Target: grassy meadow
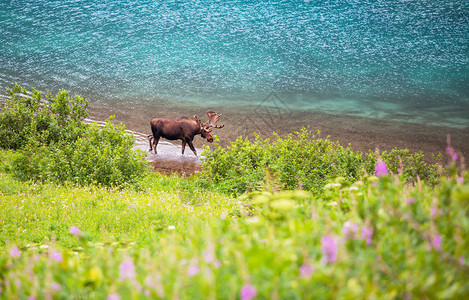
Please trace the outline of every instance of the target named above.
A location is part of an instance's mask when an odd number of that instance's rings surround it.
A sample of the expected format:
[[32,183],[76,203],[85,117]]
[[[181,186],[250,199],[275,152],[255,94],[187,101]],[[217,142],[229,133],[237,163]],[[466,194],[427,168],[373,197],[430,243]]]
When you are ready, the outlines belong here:
[[[389,152],[359,153],[304,130],[285,137],[251,141],[241,138],[225,148],[218,146],[205,153],[204,171],[192,177],[166,176],[150,172],[140,153],[131,152],[133,137],[126,135],[123,125],[112,125],[110,120],[102,130],[94,124],[83,125],[87,104],[63,91],[56,96],[14,87],[9,102],[3,105],[0,117],[0,272],[0,299],[367,299],[463,299],[469,297],[469,173],[464,170],[464,160],[450,144],[439,165],[426,163],[421,154],[396,149]],[[92,180],[84,178],[85,174],[92,174]]]

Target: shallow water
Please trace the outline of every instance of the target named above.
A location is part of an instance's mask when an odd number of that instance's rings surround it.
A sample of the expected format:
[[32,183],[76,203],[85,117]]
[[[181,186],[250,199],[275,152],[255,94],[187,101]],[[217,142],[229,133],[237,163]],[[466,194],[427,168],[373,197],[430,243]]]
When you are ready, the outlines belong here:
[[2,0],[0,4],[0,87],[2,91],[16,82],[39,89],[56,91],[63,88],[86,97],[94,105],[112,110],[117,105],[129,107],[143,106],[153,108],[155,116],[167,111],[169,107],[203,111],[211,107],[234,110],[250,108],[255,119],[272,120],[307,111],[463,128],[469,128],[469,2],[464,0],[376,1],[255,1],[237,0],[215,1],[98,1]]

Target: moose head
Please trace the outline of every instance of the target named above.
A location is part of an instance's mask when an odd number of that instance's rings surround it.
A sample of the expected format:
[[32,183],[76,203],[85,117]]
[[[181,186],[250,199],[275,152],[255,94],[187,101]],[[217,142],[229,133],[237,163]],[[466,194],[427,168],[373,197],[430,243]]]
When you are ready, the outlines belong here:
[[224,125],[215,125],[216,122],[220,119],[221,115],[213,111],[207,111],[206,113],[209,119],[207,122],[203,123],[200,120],[195,114],[194,118],[200,128],[200,133],[202,137],[207,139],[207,141],[211,143],[214,141],[214,137],[211,133],[212,129],[215,128],[219,129],[224,127]]

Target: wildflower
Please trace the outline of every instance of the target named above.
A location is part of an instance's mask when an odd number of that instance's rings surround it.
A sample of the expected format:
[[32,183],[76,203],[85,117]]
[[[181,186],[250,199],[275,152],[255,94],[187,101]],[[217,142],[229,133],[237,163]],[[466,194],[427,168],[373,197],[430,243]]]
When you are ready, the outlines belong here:
[[458,155],[454,148],[450,145],[449,144],[446,148],[446,152],[452,160],[452,161],[456,161],[458,159]]
[[51,287],[52,290],[55,291],[60,291],[62,288],[63,287],[59,284],[55,282],[52,282]]
[[376,176],[380,177],[383,176],[388,175],[389,173],[385,162],[381,160],[379,160],[376,164],[375,166]]
[[13,258],[19,258],[21,255],[21,251],[18,249],[20,248],[14,247],[10,250],[10,256]]
[[131,259],[130,258],[126,258],[120,265],[119,267],[120,273],[120,277],[119,275],[120,280],[123,280],[127,278],[131,280],[135,279],[135,266]]
[[35,300],[37,299],[33,296],[30,296],[26,299],[31,300]]
[[169,230],[174,230],[176,227],[173,225],[171,225],[167,227]]
[[214,268],[219,268],[222,264],[219,260],[215,260],[217,261],[213,262],[213,265],[216,267]]
[[415,203],[416,199],[415,201],[415,198],[407,198],[406,200],[406,204],[410,205],[411,204]]
[[107,300],[120,300],[121,298],[121,296],[119,294],[115,293],[116,294],[112,294],[108,295]]
[[249,300],[253,298],[257,295],[257,290],[252,285],[248,284],[247,284],[243,286],[240,292],[241,300]]
[[464,178],[461,176],[457,178],[457,183],[462,184],[464,182]]
[[366,244],[369,245],[371,244],[371,240],[373,235],[373,229],[370,227],[363,226],[361,232],[361,238],[362,240],[366,240]]
[[50,247],[47,245],[42,245],[38,248],[43,249],[47,249]]
[[188,277],[190,277],[194,276],[198,274],[200,269],[199,266],[195,265],[191,265],[188,269],[187,274]]
[[312,265],[308,264],[305,264],[301,266],[299,270],[299,277],[303,279],[307,279],[311,277],[314,271],[314,267]]
[[79,237],[83,236],[83,234],[81,230],[76,226],[72,226],[71,228],[70,226],[70,233],[77,237]]
[[337,255],[337,248],[338,248],[335,242],[332,237],[328,236],[324,236],[321,240],[321,249],[324,255],[323,260],[324,263],[332,263],[336,261]]
[[214,256],[210,250],[208,249],[206,249],[203,253],[205,260],[207,263],[211,263],[214,262]]
[[62,253],[55,251],[53,252],[48,256],[51,258],[51,259],[57,262],[62,262],[63,259],[62,254]]
[[462,264],[463,266],[465,259],[463,255],[461,255],[458,260],[458,262],[461,266]]
[[358,231],[358,224],[350,222],[351,221],[346,221],[344,224],[343,230],[342,231],[345,236],[346,241],[347,240],[356,238],[356,234]]
[[437,234],[432,237],[432,245],[434,249],[438,251],[439,250],[441,249],[441,236],[438,234]]

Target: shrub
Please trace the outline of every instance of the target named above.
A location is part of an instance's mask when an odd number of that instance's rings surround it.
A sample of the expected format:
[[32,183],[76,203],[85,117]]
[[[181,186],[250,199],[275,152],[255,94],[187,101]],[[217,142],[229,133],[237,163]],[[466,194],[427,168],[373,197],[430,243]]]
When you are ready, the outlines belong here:
[[[349,147],[343,147],[337,142],[333,142],[326,138],[320,138],[307,129],[303,128],[299,131],[282,138],[274,133],[272,139],[261,140],[258,136],[253,142],[240,137],[227,148],[222,148],[216,141],[214,151],[205,150],[204,168],[206,172],[203,176],[204,180],[209,180],[216,185],[219,190],[233,194],[237,194],[258,189],[265,185],[266,179],[279,189],[295,189],[302,188],[320,194],[328,179],[335,177],[343,177],[346,181],[351,182],[356,180],[365,173],[373,174],[377,159],[375,153],[371,152],[366,153],[356,152]],[[385,151],[381,153],[380,158],[389,164],[391,173],[400,173],[405,181],[413,180],[418,176],[432,185],[436,184],[439,174],[437,164],[429,164],[425,162],[421,153],[410,154],[407,149],[401,150],[395,149],[389,152]]]
[[102,129],[96,124],[88,124],[83,121],[88,115],[87,109],[88,103],[78,96],[71,98],[67,91],[62,90],[54,97],[50,93],[45,99],[41,92],[33,89],[31,95],[17,84],[13,89],[9,90],[10,98],[6,100],[0,115],[0,127],[1,147],[8,149],[16,149],[17,152],[11,160],[11,171],[18,178],[24,180],[38,180],[62,183],[71,182],[83,185],[94,183],[110,186],[116,186],[128,183],[134,183],[145,174],[146,164],[143,160],[143,153],[133,150],[134,140],[133,136],[126,133],[124,125],[113,125],[110,118]]

